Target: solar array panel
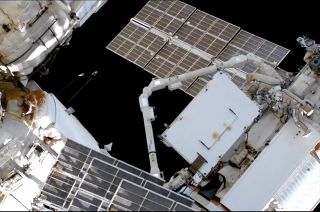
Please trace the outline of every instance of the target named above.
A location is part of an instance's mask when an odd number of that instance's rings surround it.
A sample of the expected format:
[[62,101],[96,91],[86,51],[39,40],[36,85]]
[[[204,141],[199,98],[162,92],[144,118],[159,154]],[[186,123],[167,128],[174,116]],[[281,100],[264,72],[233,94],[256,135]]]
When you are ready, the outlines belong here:
[[[232,40],[218,56],[217,59],[223,61],[227,61],[233,56],[243,54],[253,53],[263,59],[275,68],[289,52],[289,50],[257,36],[247,32],[242,29]],[[203,87],[207,84],[208,81],[209,80],[203,77],[199,77],[185,92],[193,96],[197,95]],[[248,83],[243,79],[234,74],[230,74],[230,77],[232,80],[240,89],[245,87]],[[247,64],[240,68],[245,73],[250,73],[257,72],[258,68],[251,64]],[[277,68],[278,73],[285,79],[289,78],[288,77],[284,70]]]
[[122,180],[114,196],[109,205],[108,210],[121,210],[144,211],[193,211],[195,210],[174,200],[151,190],[133,183],[126,180]]
[[203,76],[199,77],[193,82],[191,86],[190,85],[186,91],[186,93],[192,96],[196,96],[200,90],[212,79],[208,76]]
[[144,67],[162,47],[166,42],[163,38],[149,31],[149,29],[139,26],[136,22],[131,21],[127,25],[119,34],[118,36],[114,38],[112,42],[108,45],[108,49],[114,52],[132,62],[141,67]]
[[[188,72],[201,68],[207,67],[210,62],[199,56],[190,51],[188,51],[180,47],[173,43],[167,43],[156,56],[150,62],[144,69],[161,78],[164,78]],[[192,83],[195,79],[187,81],[181,83],[184,85],[180,88],[185,91]]]
[[191,6],[180,1],[169,1],[163,0],[165,1],[149,1],[138,13],[134,18],[138,20],[164,32],[169,34],[173,34],[177,31],[193,12],[195,8]]
[[205,52],[209,54],[211,58],[215,58],[233,37],[237,33],[240,28],[234,25],[199,10],[196,10],[183,26],[182,26],[174,36],[181,40],[196,48],[200,49]]
[[[162,78],[184,73],[208,66],[216,59],[222,61],[226,61],[235,55],[252,53],[260,57],[274,67],[278,65],[289,52],[289,50],[255,35],[240,29],[240,28],[223,20],[208,14],[180,1],[156,1],[150,0],[107,47],[121,56],[131,61],[157,77]],[[190,95],[195,96],[207,83],[211,78],[208,76],[202,76],[182,83],[181,89]],[[245,86],[247,82],[235,75],[231,74],[232,81],[241,88]],[[256,72],[257,68],[249,64],[241,68],[242,72],[249,73]],[[131,38],[135,31],[142,31],[141,40]],[[150,39],[144,39],[145,34],[149,35]],[[135,26],[134,31],[131,26],[133,23]],[[147,46],[145,42],[150,42]]]
[[[176,202],[185,207],[189,207],[193,205],[193,201],[172,191],[167,190],[162,187],[164,181],[151,175],[146,172],[117,159],[105,155],[90,149],[72,141],[68,140],[65,147],[60,155],[53,171],[48,178],[41,192],[40,199],[44,200],[52,206],[65,210],[78,210],[103,211],[107,210],[110,204],[111,200],[115,198],[115,194],[119,189],[119,185],[123,185],[122,181],[125,180],[135,186],[163,196],[173,202]],[[159,204],[156,200],[155,205]]]
[[271,42],[255,35],[245,31],[246,30],[241,30],[233,39],[224,50],[217,58],[223,61],[226,61],[235,55],[243,54],[252,53],[268,62],[274,66],[274,67],[278,65],[282,60],[289,52],[289,50],[285,48]]

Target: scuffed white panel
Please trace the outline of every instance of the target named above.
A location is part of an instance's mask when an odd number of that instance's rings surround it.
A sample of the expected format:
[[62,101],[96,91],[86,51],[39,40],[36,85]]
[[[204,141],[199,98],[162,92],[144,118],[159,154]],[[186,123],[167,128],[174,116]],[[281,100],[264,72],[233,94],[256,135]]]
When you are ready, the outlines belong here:
[[83,22],[84,24],[88,18],[99,9],[108,1],[106,0],[100,0],[92,1],[82,0],[78,0],[76,1],[72,1],[72,3],[70,5],[72,10],[76,12],[77,17],[78,17],[80,22],[80,26],[82,26]]
[[[74,29],[80,26],[107,1],[71,1],[67,3],[63,1],[45,1],[0,1],[0,33],[0,72],[13,73],[18,72],[23,75],[29,74],[40,64],[46,59],[49,54],[57,45],[62,44],[69,38]],[[76,14],[81,14],[80,21],[70,16],[71,12],[69,4],[77,6],[73,9]],[[44,49],[40,53],[39,49]]]
[[261,210],[272,200],[272,198],[280,188],[292,174],[297,167],[301,164],[320,139],[320,134],[310,126],[308,126],[313,132],[306,137],[303,137],[303,131],[297,127],[291,118],[282,128],[279,132],[271,141],[269,145],[262,152],[241,177],[221,200],[221,203],[231,210],[252,210],[256,211]]
[[0,3],[0,7],[2,11],[0,13],[0,22],[3,23],[7,24],[11,24],[16,28],[22,30],[28,23],[32,22],[45,6],[48,6],[48,1],[44,0],[38,1],[33,1],[17,0],[13,2],[12,0],[2,0]]
[[79,121],[76,117],[72,115],[68,115],[64,106],[53,94],[49,94],[47,100],[48,113],[47,116],[51,121],[55,123],[55,128],[59,130],[65,137],[94,150],[100,152],[100,149],[98,143],[95,139],[88,131]]
[[220,159],[224,155],[243,133],[259,114],[259,107],[245,95],[229,78],[225,73],[218,72],[208,84],[193,100],[162,135],[167,143],[171,146],[183,157],[190,163],[194,162],[199,153],[207,162],[199,170],[203,175],[207,175]]
[[248,133],[248,137],[247,141],[248,145],[252,147],[256,150],[258,151],[263,148],[264,148],[266,142],[270,137],[270,135],[273,135],[276,130],[280,127],[280,119],[276,118],[271,111],[267,111],[259,120],[258,122],[253,125]]

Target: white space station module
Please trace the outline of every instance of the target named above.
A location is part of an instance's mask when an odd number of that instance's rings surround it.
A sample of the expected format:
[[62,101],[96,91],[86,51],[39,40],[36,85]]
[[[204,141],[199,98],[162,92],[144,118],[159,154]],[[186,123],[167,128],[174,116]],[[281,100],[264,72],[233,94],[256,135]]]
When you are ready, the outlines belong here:
[[[80,26],[107,1],[73,1],[0,1],[0,8],[0,153],[0,210],[169,210],[173,211],[202,210],[313,210],[320,200],[320,45],[310,38],[300,37],[296,40],[307,52],[303,58],[306,64],[295,76],[277,67],[289,50],[179,1],[150,0],[109,44],[107,48],[156,76],[137,98],[143,117],[150,164],[149,173],[109,155],[110,148],[100,149],[98,143],[86,129],[55,96],[42,90],[37,84],[26,77],[47,64],[60,46],[68,44],[73,30]],[[194,98],[161,135],[159,141],[154,138],[152,126],[155,114],[148,100],[154,91],[165,89],[181,89]],[[163,142],[174,150],[190,164],[179,171],[166,183],[158,166],[155,142]]]

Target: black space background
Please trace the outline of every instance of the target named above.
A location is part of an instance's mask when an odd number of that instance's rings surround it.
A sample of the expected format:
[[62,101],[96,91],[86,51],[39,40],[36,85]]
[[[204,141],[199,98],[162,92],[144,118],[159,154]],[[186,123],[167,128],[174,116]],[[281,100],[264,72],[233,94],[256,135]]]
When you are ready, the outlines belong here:
[[[107,44],[114,38],[129,21],[145,4],[147,0],[110,0],[80,28],[75,30],[70,45],[62,48],[58,54],[47,76],[41,77],[37,76],[33,77],[44,90],[55,94],[79,73],[84,72],[88,75],[95,70],[99,71],[98,75],[90,82],[70,104],[76,110],[74,114],[92,134],[101,145],[113,142],[112,155],[142,169],[149,171],[149,165],[143,125],[142,115],[139,108],[138,99],[143,87],[147,85],[153,76],[135,65],[106,49]],[[236,25],[247,31],[290,49],[291,51],[284,61],[279,66],[288,71],[296,71],[298,67],[304,65],[303,58],[305,52],[296,41],[297,36],[307,35],[320,43],[319,16],[319,8],[314,1],[246,1],[182,0],[199,9]],[[190,101],[191,97],[179,90],[172,92],[165,90],[153,93],[149,104],[154,107],[157,118],[153,123],[155,135],[160,134],[164,131],[164,123],[170,124]],[[164,171],[165,178],[169,179],[172,174],[188,164],[172,149],[168,148],[157,140],[156,145],[160,169]],[[61,95],[61,100],[64,104],[72,95],[88,79],[84,77],[76,80],[72,87]]]

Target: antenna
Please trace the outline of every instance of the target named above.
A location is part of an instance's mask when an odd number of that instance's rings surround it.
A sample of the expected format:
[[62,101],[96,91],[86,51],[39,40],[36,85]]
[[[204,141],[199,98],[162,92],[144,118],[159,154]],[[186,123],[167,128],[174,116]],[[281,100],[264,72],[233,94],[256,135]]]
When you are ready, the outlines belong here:
[[86,85],[92,81],[93,77],[95,77],[98,73],[98,71],[93,71],[95,72],[92,72],[90,77],[89,78],[76,92],[71,96],[67,102],[67,104],[70,104],[73,99],[81,92]]
[[81,73],[79,74],[70,81],[68,82],[70,83],[68,83],[58,92],[56,96],[57,96],[57,97],[61,95],[61,93],[71,86],[79,77],[83,77],[85,74],[86,73]]

